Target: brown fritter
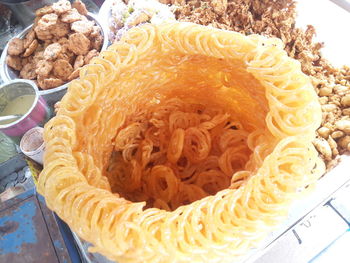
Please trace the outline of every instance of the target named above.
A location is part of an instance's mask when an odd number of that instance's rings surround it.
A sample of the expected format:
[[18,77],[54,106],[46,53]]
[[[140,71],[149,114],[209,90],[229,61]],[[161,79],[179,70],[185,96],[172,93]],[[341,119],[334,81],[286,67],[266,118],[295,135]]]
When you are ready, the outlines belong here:
[[59,59],[55,61],[53,65],[53,72],[54,76],[58,78],[63,80],[67,80],[70,75],[73,71],[73,67],[71,65],[68,61],[61,59]]
[[72,23],[78,21],[82,19],[82,15],[77,11],[78,10],[74,8],[65,13],[61,16],[61,21],[67,23]]
[[25,49],[28,48],[31,43],[32,45],[33,40],[34,42],[35,37],[35,33],[33,29],[31,29],[27,34],[24,39],[24,47]]
[[84,56],[80,55],[76,57],[74,64],[74,70],[75,70],[83,66],[84,64]]
[[39,40],[46,41],[50,40],[54,37],[53,36],[50,31],[51,30],[47,30],[45,27],[41,26],[39,26],[39,25],[35,27],[35,29],[36,35]]
[[36,74],[41,76],[43,77],[47,77],[50,73],[53,67],[53,63],[50,61],[45,60],[41,60],[36,63]]
[[59,86],[64,84],[64,81],[60,79],[56,78],[52,76],[47,77],[43,77],[39,75],[38,75],[37,79],[39,87],[45,90],[47,89],[51,89]]
[[20,76],[21,78],[33,80],[34,79],[38,76],[37,75],[35,71],[35,64],[31,63],[28,63],[24,65],[20,72]]
[[70,28],[69,24],[59,21],[58,21],[55,26],[52,30],[52,35],[57,38],[60,38],[65,36],[69,34],[70,32]]
[[33,55],[35,56],[30,57],[34,60],[33,61],[35,64],[39,62],[37,61],[44,60],[44,50],[40,50],[42,51],[38,51]]
[[25,51],[23,55],[21,56],[26,57],[27,57],[33,54],[36,49],[37,49],[38,45],[38,41],[35,39],[34,39],[27,49]]
[[45,6],[39,9],[35,12],[35,15],[38,17],[51,13],[53,13],[54,12],[52,6]]
[[22,66],[25,66],[26,64],[33,63],[35,65],[36,63],[32,56],[28,56],[30,57],[22,58],[21,61]]
[[85,20],[82,20],[74,22],[71,25],[71,29],[77,33],[81,33],[87,36],[91,33],[93,29],[94,23],[93,21]]
[[71,5],[69,1],[67,0],[59,0],[59,1],[53,4],[52,7],[54,12],[58,14],[62,14],[70,10],[71,10]]
[[44,53],[43,55],[45,59],[50,60],[55,60],[62,51],[62,48],[60,44],[58,43],[54,43],[49,45],[45,48]]
[[57,14],[51,13],[49,14],[47,14],[42,17],[41,18],[38,22],[38,27],[43,30],[49,30],[53,28],[57,22],[58,21],[58,17]]
[[[65,60],[72,65],[73,65],[75,60],[76,56],[73,52],[67,49],[67,51],[63,52],[62,52],[58,55],[57,59],[61,59]],[[65,47],[64,45],[63,48]]]
[[68,81],[70,81],[79,77],[80,68],[76,69],[75,69],[68,78]]
[[53,36],[51,32],[55,27],[58,19],[58,17],[56,14],[52,13],[51,14],[47,14],[42,17],[41,18],[37,23],[37,24],[34,29],[37,37],[39,39],[44,41],[49,40],[53,38]]
[[101,34],[99,34],[99,35],[93,38],[92,37],[91,44],[91,48],[98,50],[100,50],[102,46],[103,42],[103,38]]
[[67,45],[68,45],[68,39],[65,37],[61,37],[63,38],[59,38],[57,42],[62,46]]
[[89,63],[93,57],[95,57],[99,55],[99,52],[97,50],[93,49],[91,50],[90,50],[86,56],[85,55],[84,62],[85,64],[89,64]]
[[24,41],[22,39],[18,38],[13,38],[9,43],[8,47],[8,51],[7,51],[9,55],[11,55],[15,56],[19,55],[24,52]]
[[92,31],[90,34],[90,37],[93,38],[97,37],[101,35],[101,31],[99,26],[93,26]]
[[69,48],[74,54],[79,55],[85,55],[89,52],[90,46],[90,40],[83,34],[79,33],[75,33],[69,36]]
[[76,0],[72,5],[72,7],[77,9],[80,14],[85,16],[89,13],[88,12],[84,3],[79,0]]
[[9,55],[6,58],[6,64],[10,67],[18,71],[20,71],[22,69],[22,65],[21,58],[17,56],[13,56]]

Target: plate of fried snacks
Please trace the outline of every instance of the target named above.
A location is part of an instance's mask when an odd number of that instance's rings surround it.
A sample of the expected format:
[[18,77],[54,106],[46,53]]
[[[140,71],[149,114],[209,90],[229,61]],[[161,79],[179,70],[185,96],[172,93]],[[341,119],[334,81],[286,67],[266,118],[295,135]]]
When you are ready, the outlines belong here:
[[84,4],[78,0],[71,4],[68,0],[60,0],[52,5],[41,8],[36,11],[36,17],[33,24],[27,28],[17,36],[11,40],[5,48],[1,58],[4,63],[1,69],[1,75],[4,80],[9,80],[19,78],[27,79],[35,81],[42,94],[49,93],[68,88],[66,83],[78,77],[80,69],[85,65],[94,57],[98,55],[101,50],[106,48],[107,43],[107,39],[101,26],[93,15],[88,12]]

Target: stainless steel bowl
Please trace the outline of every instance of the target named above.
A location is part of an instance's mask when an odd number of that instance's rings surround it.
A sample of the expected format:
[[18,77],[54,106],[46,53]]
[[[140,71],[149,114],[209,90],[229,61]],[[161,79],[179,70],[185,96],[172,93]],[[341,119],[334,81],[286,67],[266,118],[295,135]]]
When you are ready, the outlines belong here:
[[[0,61],[0,76],[4,82],[6,82],[12,80],[19,79],[18,72],[7,66],[6,59],[7,54],[8,44],[7,44],[4,49],[1,56]],[[40,90],[39,93],[41,95],[48,95],[50,94],[55,95],[58,101],[64,94],[68,86],[69,82],[55,88],[46,90]],[[108,33],[107,31],[98,20],[94,14],[88,13],[87,18],[90,20],[94,20],[99,27],[101,28],[101,32],[103,36],[103,43],[101,49],[101,51],[106,49],[108,45]],[[34,25],[31,25],[26,28],[19,34],[15,37],[23,39],[32,27]]]

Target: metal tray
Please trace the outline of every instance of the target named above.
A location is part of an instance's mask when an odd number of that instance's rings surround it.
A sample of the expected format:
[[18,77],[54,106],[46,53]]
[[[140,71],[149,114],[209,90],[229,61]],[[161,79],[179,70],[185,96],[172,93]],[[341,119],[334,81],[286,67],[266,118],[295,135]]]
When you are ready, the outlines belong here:
[[[16,79],[20,78],[19,77],[17,71],[14,70],[7,66],[6,61],[7,52],[8,48],[8,44],[7,44],[4,49],[1,55],[0,60],[0,76],[4,82]],[[69,82],[62,85],[52,89],[44,90],[39,90],[39,94],[42,95],[55,94],[59,101],[60,100],[66,92],[67,88],[68,88]],[[108,44],[108,33],[106,29],[103,25],[94,14],[90,13],[88,13],[87,18],[90,20],[94,20],[96,23],[101,29],[103,37],[103,43],[101,48],[101,52],[107,48]],[[32,27],[34,25],[31,25],[26,28],[19,34],[14,37],[20,38],[24,38],[29,31]]]

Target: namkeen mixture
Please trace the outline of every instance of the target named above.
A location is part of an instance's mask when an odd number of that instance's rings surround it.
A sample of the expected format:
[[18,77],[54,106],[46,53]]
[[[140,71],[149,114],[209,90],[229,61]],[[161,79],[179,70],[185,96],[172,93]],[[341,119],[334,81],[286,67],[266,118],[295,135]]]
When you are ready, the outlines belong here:
[[205,0],[161,0],[160,2],[177,5],[175,14],[178,21],[188,21],[204,25],[210,25],[214,27],[236,31],[247,35],[255,33],[280,38],[285,45],[285,49],[290,56],[300,61],[303,72],[310,76],[314,87],[319,96],[319,100],[322,106],[323,121],[317,132],[317,137],[314,143],[317,149],[329,168],[333,167],[337,162],[338,155],[350,151],[350,69],[347,65],[339,69],[332,66],[321,54],[323,44],[312,42],[315,31],[314,27],[310,26],[305,30],[295,27],[296,13],[296,4],[294,0],[215,0],[211,1]]
[[100,28],[95,21],[92,21],[87,18],[87,10],[84,4],[80,0],[76,1],[72,4],[67,0],[60,0],[52,5],[41,8],[36,11],[36,18],[33,26],[23,39],[15,38],[10,41],[8,48],[8,55],[6,59],[7,65],[18,72],[20,78],[34,80],[41,89],[50,89],[61,85],[78,77],[80,68],[89,63],[92,58],[98,55],[102,45],[103,39]]
[[159,24],[168,21],[175,21],[175,16],[171,10],[167,5],[162,4],[156,0],[108,0],[111,4],[108,21],[109,29],[109,38],[110,42],[118,41],[127,31],[133,27],[146,23]]

